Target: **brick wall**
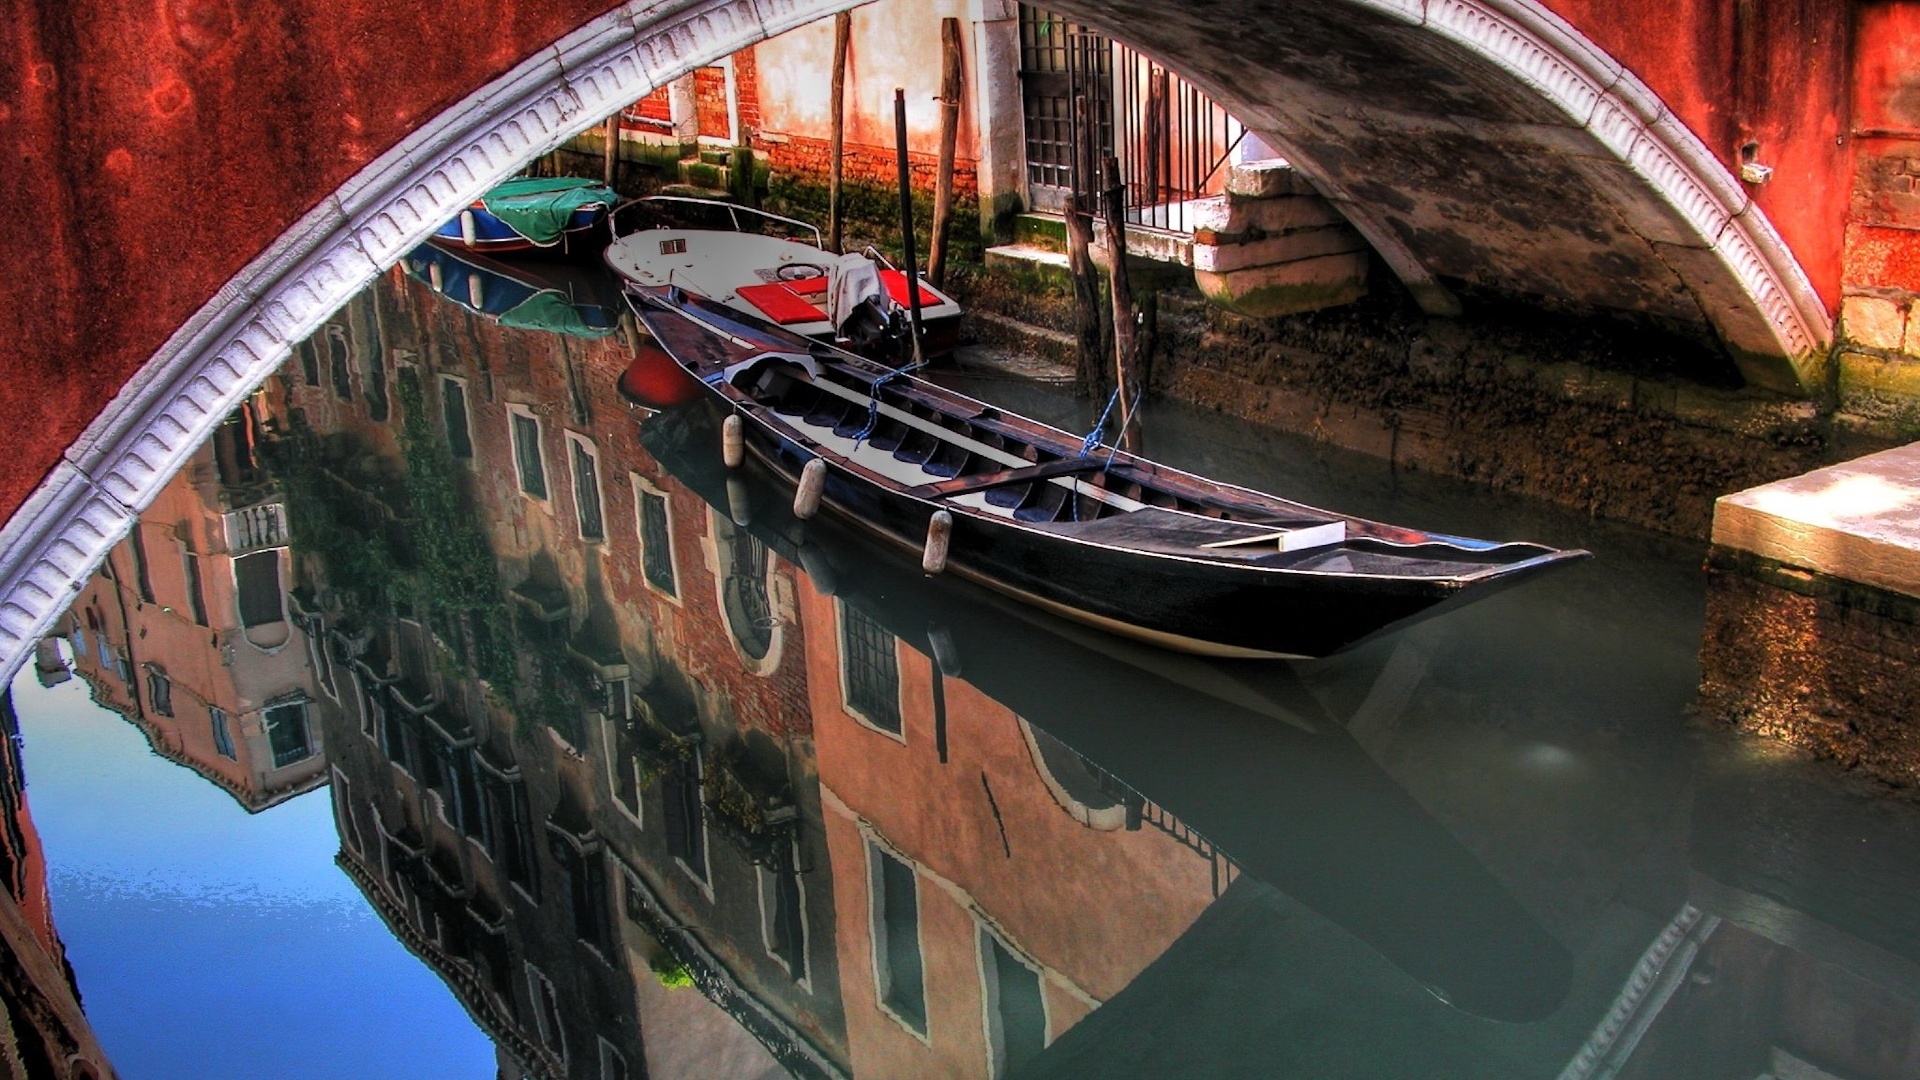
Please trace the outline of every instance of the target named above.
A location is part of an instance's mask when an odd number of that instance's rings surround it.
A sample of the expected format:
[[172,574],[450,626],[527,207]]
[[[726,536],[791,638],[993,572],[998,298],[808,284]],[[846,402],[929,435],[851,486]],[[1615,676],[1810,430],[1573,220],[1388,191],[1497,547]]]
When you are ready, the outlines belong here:
[[722,68],[715,66],[698,69],[694,74],[694,90],[697,125],[699,136],[726,139],[729,135],[726,71]]
[[[778,142],[759,140],[755,147],[766,152],[775,173],[803,182],[827,184],[831,160],[829,139],[790,135]],[[898,183],[897,157],[893,148],[845,145],[843,157],[844,183],[893,189]],[[909,157],[910,182],[916,190],[932,191],[937,177],[938,155],[910,152]],[[977,173],[974,162],[955,159],[953,187],[956,199],[974,197],[978,192]]]
[[1775,565],[1717,546],[1709,556],[1706,624],[1701,655],[1700,709],[1710,718],[1789,743],[1893,785],[1920,793],[1920,683],[1913,675],[1920,666],[1920,601]]

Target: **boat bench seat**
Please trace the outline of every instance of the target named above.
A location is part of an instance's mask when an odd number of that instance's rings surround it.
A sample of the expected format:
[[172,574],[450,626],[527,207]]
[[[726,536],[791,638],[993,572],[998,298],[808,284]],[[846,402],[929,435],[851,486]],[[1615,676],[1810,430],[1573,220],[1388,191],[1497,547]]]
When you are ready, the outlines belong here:
[[740,286],[734,290],[737,297],[748,302],[777,324],[784,325],[822,321],[827,318],[826,312],[798,293],[786,283],[772,282],[760,284]]
[[993,488],[1085,472],[1097,471],[1101,466],[1101,462],[1090,458],[1063,458],[1052,462],[961,476],[911,489],[907,494],[926,499],[945,499]]
[[1280,552],[1332,546],[1345,540],[1344,521],[1306,518],[1296,522],[1246,522],[1207,517],[1154,507],[1082,522],[1054,522],[1041,527],[1110,545],[1250,562]]

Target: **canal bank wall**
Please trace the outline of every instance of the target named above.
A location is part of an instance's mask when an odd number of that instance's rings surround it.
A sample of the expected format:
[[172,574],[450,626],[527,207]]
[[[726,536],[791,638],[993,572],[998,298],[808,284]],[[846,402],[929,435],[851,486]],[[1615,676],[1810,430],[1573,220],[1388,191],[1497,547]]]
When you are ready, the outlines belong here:
[[[1394,281],[1374,275],[1367,298],[1346,307],[1277,318],[1252,318],[1219,309],[1186,284],[1153,292],[1145,319],[1152,341],[1146,369],[1152,396],[1188,402],[1232,417],[1303,434],[1393,462],[1398,467],[1447,475],[1668,534],[1706,540],[1716,497],[1893,445],[1902,432],[1890,425],[1834,412],[1819,403],[1741,388],[1730,361],[1710,345],[1648,328],[1577,316],[1495,310],[1453,319],[1424,316]],[[957,284],[979,338],[1073,363],[1071,295],[1042,270],[992,267],[967,274]]]
[[1890,786],[1907,797],[1920,797],[1920,605],[1920,445],[1916,442],[1726,496],[1718,501],[1707,563],[1708,586],[1699,708],[1705,716],[1793,744]]

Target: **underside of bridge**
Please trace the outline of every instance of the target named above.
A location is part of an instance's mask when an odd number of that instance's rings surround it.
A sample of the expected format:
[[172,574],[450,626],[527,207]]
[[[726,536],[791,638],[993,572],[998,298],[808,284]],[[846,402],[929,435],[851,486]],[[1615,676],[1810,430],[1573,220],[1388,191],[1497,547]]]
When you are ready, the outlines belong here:
[[[479,193],[571,135],[674,78],[760,40],[860,4],[844,0],[653,0],[597,13],[594,0],[496,12],[502,33],[478,34],[425,2],[280,4],[269,10],[208,1],[59,15],[49,5],[17,0],[7,50],[17,57],[0,115],[29,165],[1,185],[9,249],[39,260],[30,281],[0,299],[21,348],[0,401],[48,422],[54,439],[8,464],[5,654],[14,659],[183,457],[329,313]],[[1814,190],[1839,161],[1803,160],[1808,190],[1782,198],[1830,224],[1831,236],[1780,234],[1716,148],[1608,51],[1535,0],[1060,0],[1050,5],[1136,46],[1189,77],[1285,153],[1345,214],[1429,313],[1446,314],[1484,294],[1569,310],[1621,312],[1723,344],[1752,382],[1796,394],[1816,384],[1830,338],[1845,191]],[[1677,16],[1638,14],[1608,29],[1630,41],[1648,20],[1707,25],[1719,18],[1706,3]],[[1714,69],[1679,41],[1645,44],[1668,70]],[[1693,113],[1712,120],[1693,83],[1674,83]],[[88,297],[105,294],[113,311],[88,310]],[[1013,4],[975,0],[987,18]]]
[[1830,332],[1824,307],[1800,266],[1738,180],[1649,88],[1570,26],[1536,5],[1374,2],[1161,4],[1129,0],[1069,0],[1059,5],[1148,50],[1219,98],[1250,127],[1278,147],[1329,196],[1431,313],[1452,313],[1462,293],[1507,296],[1566,310],[1627,312],[1725,344],[1750,381],[1791,393],[1808,386]]

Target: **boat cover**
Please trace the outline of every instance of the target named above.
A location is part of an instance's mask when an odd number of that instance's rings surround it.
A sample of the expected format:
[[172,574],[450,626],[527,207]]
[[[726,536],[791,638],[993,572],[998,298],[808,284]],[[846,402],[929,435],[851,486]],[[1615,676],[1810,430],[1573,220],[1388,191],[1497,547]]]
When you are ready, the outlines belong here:
[[881,295],[880,274],[873,262],[864,255],[857,253],[844,253],[830,265],[831,284],[827,296],[828,316],[836,331],[841,330],[860,305]]
[[483,207],[535,244],[548,245],[558,241],[575,211],[597,205],[611,208],[617,201],[617,194],[605,185],[583,178],[562,177],[558,178],[518,178],[504,182],[489,191],[482,199]]
[[530,296],[527,300],[497,317],[500,325],[520,329],[553,332],[586,339],[596,339],[610,336],[618,329],[617,325],[596,325],[581,308],[558,290],[546,290]]

